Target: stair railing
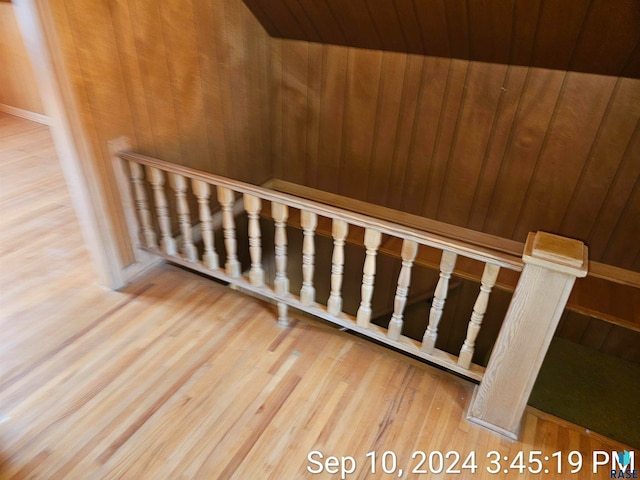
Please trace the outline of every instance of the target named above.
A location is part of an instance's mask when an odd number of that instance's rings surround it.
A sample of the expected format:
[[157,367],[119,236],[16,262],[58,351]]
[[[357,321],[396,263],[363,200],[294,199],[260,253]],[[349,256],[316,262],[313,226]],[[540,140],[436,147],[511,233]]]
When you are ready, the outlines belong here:
[[[534,382],[576,277],[586,275],[587,249],[581,242],[541,232],[530,234],[522,258],[347,210],[163,161],[128,151],[121,151],[114,155],[115,169],[125,209],[134,210],[126,212],[131,236],[137,247],[175,263],[258,294],[277,303],[278,325],[287,326],[288,307],[311,314],[438,365],[478,382],[468,413],[468,419],[512,438],[517,438],[522,415]],[[479,293],[469,320],[466,337],[457,357],[437,347],[439,325],[445,307],[449,282],[460,256],[485,263]],[[422,342],[403,336],[403,314],[411,282],[411,268],[421,247],[441,250],[440,273]],[[473,362],[474,348],[494,285],[502,268],[522,272],[486,369]],[[376,257],[384,236],[402,239],[401,255],[402,265],[397,282],[392,316],[388,329],[371,323],[371,303],[375,290]],[[363,228],[366,253],[363,267],[360,305],[356,317],[343,313],[341,291],[344,263],[344,243],[350,226]],[[302,286],[299,292],[290,291],[287,275],[287,221],[294,210],[299,210],[300,225],[303,231],[302,260]],[[267,206],[275,225],[275,275],[272,288],[266,280],[262,262],[262,236],[258,215]],[[329,265],[319,265],[315,256],[315,232],[320,216],[332,221],[333,254]],[[331,276],[331,292],[327,299],[315,298],[314,273],[321,269]],[[222,215],[223,245],[214,245],[211,199],[217,197]],[[241,199],[248,218],[248,239],[237,239],[234,213]],[[238,240],[248,243],[251,264],[247,275],[243,274],[237,254]],[[195,196],[198,212],[189,211],[189,195]],[[194,242],[194,230],[202,240],[201,254]],[[226,262],[220,266],[218,251],[223,250]],[[175,196],[173,213],[168,197]]]

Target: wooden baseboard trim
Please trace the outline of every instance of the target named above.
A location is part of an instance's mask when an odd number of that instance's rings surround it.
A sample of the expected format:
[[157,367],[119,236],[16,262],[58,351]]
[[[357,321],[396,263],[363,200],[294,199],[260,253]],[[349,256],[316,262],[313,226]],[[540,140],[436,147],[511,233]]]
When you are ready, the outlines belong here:
[[45,125],[50,125],[50,120],[48,116],[41,114],[33,112],[16,107],[0,103],[0,112],[2,112],[23,118],[32,121]]

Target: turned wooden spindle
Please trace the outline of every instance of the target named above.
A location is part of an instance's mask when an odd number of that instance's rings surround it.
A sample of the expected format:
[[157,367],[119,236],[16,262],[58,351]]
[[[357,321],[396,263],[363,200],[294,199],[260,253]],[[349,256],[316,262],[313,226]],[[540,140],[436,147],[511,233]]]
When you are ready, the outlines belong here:
[[161,247],[165,254],[170,255],[177,255],[177,249],[175,239],[172,237],[171,230],[170,214],[164,188],[165,180],[163,171],[153,167],[147,167],[147,175],[151,183],[154,194],[154,203],[155,203],[157,219],[161,234]]
[[388,327],[388,337],[393,340],[399,340],[401,335],[403,324],[403,315],[407,299],[409,288],[411,275],[411,271],[418,249],[418,245],[415,241],[404,240],[402,246],[401,254],[402,258],[402,267],[398,279],[398,283],[394,303],[394,311]]
[[288,218],[288,206],[278,203],[272,202],[271,207],[271,211],[275,225],[275,263],[276,271],[274,283],[274,289],[276,294],[281,295],[286,295],[289,291],[289,280],[286,273],[287,257],[287,245],[286,222]]
[[467,369],[470,367],[475,347],[475,342],[481,327],[482,321],[486,312],[491,291],[496,282],[500,270],[499,266],[486,263],[481,280],[481,285],[479,294],[474,305],[473,311],[468,325],[466,338],[460,352],[457,364]]
[[314,303],[315,299],[315,289],[313,285],[314,261],[315,249],[314,236],[314,232],[317,225],[317,215],[312,212],[301,210],[301,223],[304,235],[303,242],[303,263],[302,268],[303,278],[303,282],[300,294],[300,300],[303,305],[310,305]]
[[248,215],[248,224],[249,250],[251,261],[251,266],[249,274],[250,283],[255,286],[264,286],[264,272],[261,261],[262,254],[261,241],[261,231],[259,221],[259,213],[261,209],[261,199],[252,195],[244,194],[244,207]]
[[135,205],[139,216],[142,233],[146,247],[151,248],[158,248],[156,233],[152,225],[151,217],[144,180],[143,170],[140,164],[133,162],[128,162],[130,173],[130,179],[133,186],[133,190]]
[[211,217],[211,212],[209,204],[210,194],[210,187],[208,183],[196,180],[192,180],[192,188],[198,200],[199,208],[199,213],[204,250],[202,260],[205,267],[212,270],[219,268],[219,259],[214,247],[214,235],[212,230]]
[[366,248],[366,256],[363,268],[363,277],[361,289],[361,302],[357,312],[357,324],[362,327],[368,327],[371,319],[371,300],[374,288],[374,280],[376,268],[376,260],[377,250],[381,242],[381,232],[370,229],[365,229],[364,244]]
[[342,308],[342,302],[341,291],[343,278],[344,264],[344,249],[345,241],[348,231],[348,223],[342,220],[334,219],[332,223],[332,234],[334,241],[334,245],[332,257],[331,278],[331,287],[330,296],[327,303],[327,309],[330,314],[336,316],[340,315]]
[[429,319],[429,323],[424,335],[421,348],[425,352],[430,354],[434,351],[437,338],[438,327],[442,314],[448,291],[449,280],[453,271],[457,257],[455,253],[444,250],[442,254],[440,265],[440,273],[430,311]]
[[241,268],[240,263],[237,258],[237,246],[235,234],[235,222],[233,214],[234,192],[228,188],[222,187],[217,187],[217,195],[223,214],[223,232],[226,255],[225,270],[227,275],[233,278],[239,277],[241,273]]
[[176,209],[178,216],[182,237],[182,253],[186,260],[190,262],[195,262],[199,259],[197,249],[193,243],[193,238],[190,212],[186,194],[187,190],[187,181],[184,176],[176,174],[168,174],[169,182],[176,195]]

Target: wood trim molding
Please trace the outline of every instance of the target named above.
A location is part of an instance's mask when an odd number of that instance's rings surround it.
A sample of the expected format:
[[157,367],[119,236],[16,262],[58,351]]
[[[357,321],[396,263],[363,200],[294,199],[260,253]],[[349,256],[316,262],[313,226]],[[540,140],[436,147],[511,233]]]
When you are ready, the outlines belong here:
[[4,104],[0,103],[0,112],[2,112],[16,116],[45,125],[50,125],[50,121],[48,116],[41,114],[33,112],[9,105]]

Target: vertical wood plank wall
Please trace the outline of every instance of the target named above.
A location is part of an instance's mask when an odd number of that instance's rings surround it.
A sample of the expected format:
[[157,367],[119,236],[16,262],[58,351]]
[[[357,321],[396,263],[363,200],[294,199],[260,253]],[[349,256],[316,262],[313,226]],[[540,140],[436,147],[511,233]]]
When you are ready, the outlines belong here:
[[[50,5],[86,130],[108,177],[106,140],[122,135],[129,135],[138,151],[182,164],[259,184],[272,176],[523,242],[528,230],[546,230],[584,240],[590,247],[591,259],[640,271],[640,80],[628,78],[344,47],[271,38],[241,0],[107,2],[90,5],[80,0],[54,0]],[[360,34],[337,25],[321,3],[303,2],[321,22],[297,24],[311,39],[327,34],[353,36]],[[420,38],[405,38],[406,42],[421,42]]]
[[51,5],[67,65],[85,125],[97,151],[106,159],[106,140],[122,135],[129,136],[138,151],[192,167],[253,182],[263,182],[270,177],[269,159],[268,106],[265,100],[268,89],[268,36],[240,0],[214,0],[199,2],[159,1],[131,2],[119,0],[89,4],[80,0],[55,0]]
[[0,103],[12,107],[39,114],[45,114],[35,80],[34,73],[30,63],[24,43],[17,24],[12,3],[0,3]]
[[[262,183],[271,177],[268,93],[269,37],[241,0],[219,0],[184,2],[173,0],[86,2],[82,0],[54,0],[48,6],[78,112],[102,179],[114,222],[119,222],[119,197],[112,173],[107,141],[124,135],[130,138],[135,150],[172,162],[254,183]],[[124,266],[133,261],[125,234],[120,239]],[[125,232],[123,223],[113,229]]]
[[273,38],[272,115],[274,173],[279,178],[523,242],[528,231],[547,230],[586,241],[592,259],[640,271],[640,80],[636,79],[369,50]]

